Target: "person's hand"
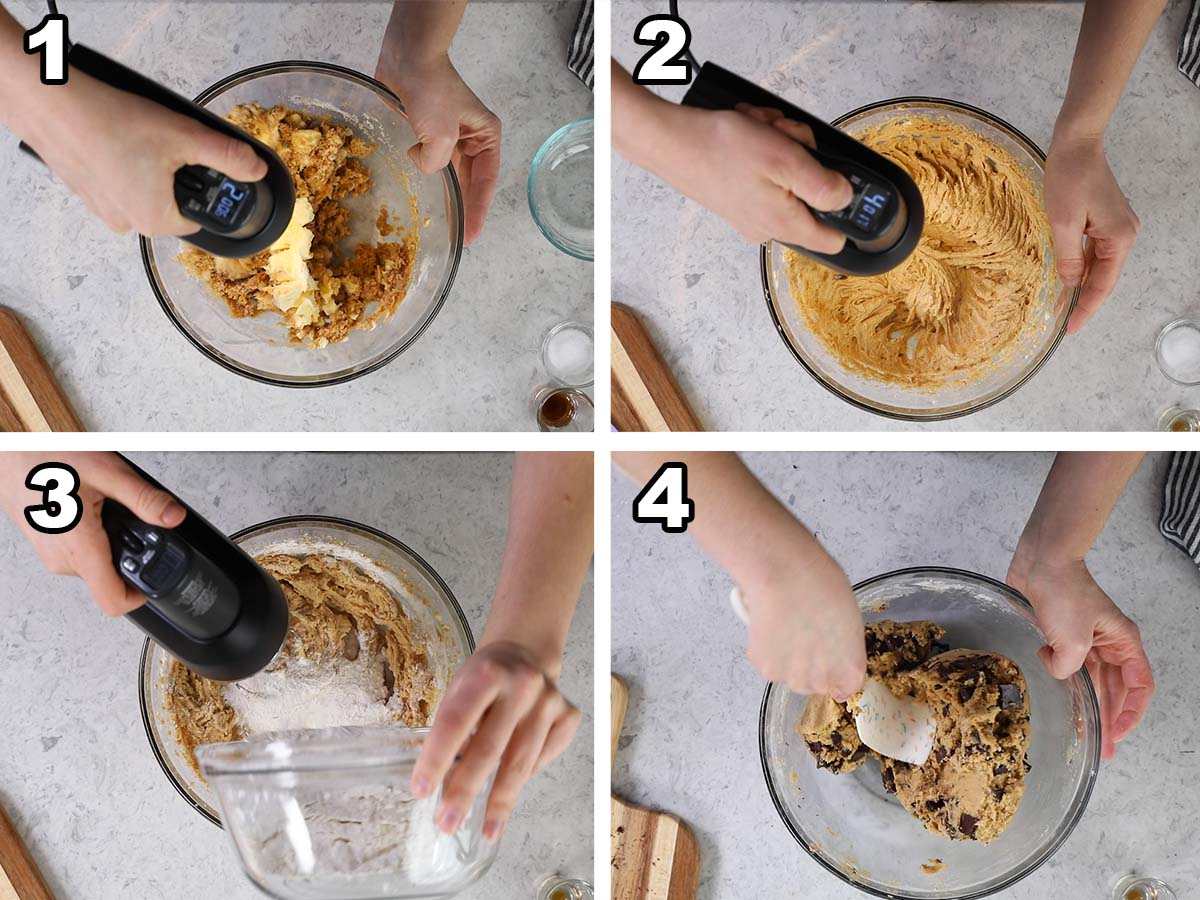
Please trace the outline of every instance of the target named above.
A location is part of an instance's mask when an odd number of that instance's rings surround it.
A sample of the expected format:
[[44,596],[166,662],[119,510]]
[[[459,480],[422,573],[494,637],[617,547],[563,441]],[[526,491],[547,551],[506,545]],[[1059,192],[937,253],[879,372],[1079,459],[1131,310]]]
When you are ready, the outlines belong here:
[[[120,502],[145,522],[168,528],[176,527],[185,517],[186,509],[170,495],[145,481],[114,453],[1,453],[0,458],[0,506],[25,535],[48,571],[56,574],[77,576],[83,580],[97,605],[108,616],[122,616],[143,604],[145,597],[124,583],[114,567],[109,539],[102,526],[100,513],[103,500],[107,497]],[[24,517],[24,509],[41,501],[42,493],[25,487],[26,478],[34,467],[44,462],[57,462],[72,466],[82,482],[78,491],[83,515],[74,529],[62,534],[45,534],[31,527]]]
[[806,148],[816,146],[810,126],[784,118],[780,111],[741,104],[736,111],[714,111],[675,106],[675,136],[669,159],[654,171],[681,192],[725,219],[745,238],[756,243],[774,239],[824,253],[837,253],[844,247],[845,236],[817,220],[808,207],[825,212],[844,208],[853,198],[852,188],[844,176],[819,164]]
[[1138,234],[1140,222],[1120,188],[1106,160],[1101,138],[1056,137],[1051,144],[1045,167],[1044,186],[1045,206],[1052,234],[1059,276],[1069,289],[1081,284],[1078,303],[1068,323],[1069,334],[1078,332],[1113,291]]
[[464,243],[470,245],[480,233],[495,192],[500,164],[501,121],[465,84],[446,54],[427,61],[399,58],[400,54],[388,54],[386,48],[377,66],[376,78],[391,87],[401,99],[417,140],[408,153],[422,173],[434,173],[453,161],[465,202]]
[[268,167],[251,146],[141,97],[117,89],[74,70],[67,85],[51,88],[57,107],[21,117],[20,133],[51,170],[113,230],[122,233],[132,229],[146,236],[185,235],[195,233],[200,227],[180,215],[174,193],[174,173],[186,164],[209,166],[236,180],[251,182],[264,178]]
[[457,673],[437,709],[433,727],[414,769],[411,788],[416,797],[428,797],[440,783],[444,789],[437,817],[438,828],[449,834],[457,830],[490,774],[498,768],[485,813],[484,838],[492,842],[500,837],[524,785],[566,749],[578,729],[581,714],[560,692],[553,678],[539,665],[533,654],[514,642],[497,642],[480,647]]
[[749,618],[748,658],[765,680],[783,682],[792,691],[804,694],[827,694],[842,702],[862,688],[866,677],[865,626],[850,584],[840,566],[817,544],[808,552],[797,556],[795,567],[777,569],[744,586],[746,610]]
[[1006,581],[1030,600],[1048,645],[1038,652],[1051,676],[1065,680],[1085,665],[1100,698],[1102,757],[1109,760],[1115,753],[1116,745],[1136,727],[1150,703],[1155,681],[1136,624],[1127,617],[1098,585],[1081,559],[1047,564],[1019,550],[1010,567]]

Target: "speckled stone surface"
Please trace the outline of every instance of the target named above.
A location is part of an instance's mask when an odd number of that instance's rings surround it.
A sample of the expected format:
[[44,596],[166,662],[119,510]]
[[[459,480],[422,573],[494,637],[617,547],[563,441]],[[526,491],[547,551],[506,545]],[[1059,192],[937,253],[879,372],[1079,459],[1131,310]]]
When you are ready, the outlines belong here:
[[[593,265],[570,258],[547,243],[530,216],[526,195],[528,168],[540,144],[561,125],[592,113],[592,95],[564,66],[578,6],[573,2],[472,2],[450,52],[463,77],[504,122],[501,178],[485,233],[465,252],[449,300],[422,337],[387,367],[348,384],[311,391],[262,386],[224,370],[195,350],[165,317],[146,280],[135,237],[110,234],[61,183],[21,154],[10,134],[0,141],[0,188],[9,199],[0,232],[0,302],[21,314],[89,430],[124,431],[300,430],[353,431],[533,430],[536,426],[528,411],[530,388],[545,381],[539,362],[540,341],[548,329],[563,319],[593,320]],[[279,59],[311,58],[373,73],[391,2],[199,2],[195,0],[92,0],[62,4],[74,38],[192,96],[233,71]],[[16,0],[5,4],[22,23],[34,24],[46,11],[41,0]]]
[[[5,726],[0,729],[0,800],[31,848],[55,895],[66,900],[227,900],[262,897],[245,877],[224,834],[193,811],[171,786],[151,754],[138,708],[137,675],[143,635],[127,622],[102,617],[77,579],[48,575],[26,542],[8,521],[0,517],[0,568],[6,626],[0,634],[0,692]],[[174,488],[217,526],[231,532],[280,515],[329,514],[375,526],[410,545],[445,579],[459,601],[476,636],[482,633],[501,559],[506,529],[512,457],[498,454],[375,455],[133,454],[134,461]],[[582,729],[569,750],[524,792],[491,872],[463,898],[531,898],[540,880],[556,872],[592,873],[593,617],[591,574],[570,632],[563,682],[565,693],[586,711]]]
[[[796,363],[776,333],[763,300],[757,246],[749,246],[729,225],[613,154],[613,298],[637,308],[703,423],[711,430],[823,431],[867,429],[1064,430],[1152,430],[1161,411],[1177,402],[1200,407],[1200,389],[1179,389],[1159,373],[1152,353],[1159,328],[1181,315],[1200,316],[1195,274],[1200,264],[1196,210],[1200,195],[1194,176],[1195,147],[1200,147],[1200,91],[1176,71],[1176,57],[1188,2],[1173,0],[1152,34],[1108,131],[1109,162],[1142,222],[1141,236],[1115,293],[1080,335],[1067,339],[1040,373],[1011,398],[984,412],[936,426],[899,423],[858,410],[827,393]],[[697,58],[716,61],[828,120],[868,103],[905,95],[939,95],[982,107],[1011,122],[1045,150],[1065,89],[1083,4],[1077,3],[683,2],[680,11],[690,25]],[[663,11],[666,2],[614,0],[613,53],[628,68],[644,52],[632,42],[634,26],[647,13]],[[683,88],[655,88],[676,101]]]
[[[613,472],[613,671],[631,685],[630,709],[613,777],[613,792],[636,803],[673,811],[697,831],[703,860],[700,900],[756,897],[855,900],[864,896],[814,863],[794,841],[772,806],[760,767],[757,742],[758,714],[765,685],[744,657],[745,634],[727,601],[731,579],[686,536],[668,536],[655,526],[634,525],[629,511],[636,489],[620,472]],[[1121,744],[1115,760],[1103,764],[1087,811],[1069,840],[1047,864],[1001,896],[1021,900],[1058,896],[1075,900],[1101,900],[1119,875],[1135,868],[1171,883],[1183,899],[1200,881],[1200,868],[1191,845],[1200,790],[1196,784],[1195,684],[1200,677],[1194,641],[1200,610],[1200,570],[1157,533],[1166,456],[1143,462],[1087,560],[1098,581],[1139,625],[1157,680],[1158,692],[1139,729]],[[855,582],[898,567],[928,564],[962,567],[1001,579],[1051,462],[1050,454],[796,454],[750,454],[746,461],[769,488],[814,530]]]

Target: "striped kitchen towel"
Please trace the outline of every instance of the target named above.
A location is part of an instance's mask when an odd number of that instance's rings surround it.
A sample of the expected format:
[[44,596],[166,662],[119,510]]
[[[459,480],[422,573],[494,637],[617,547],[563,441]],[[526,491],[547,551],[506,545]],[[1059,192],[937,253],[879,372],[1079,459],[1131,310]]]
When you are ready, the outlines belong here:
[[594,17],[593,0],[584,0],[581,6],[568,56],[568,67],[589,89],[593,89],[594,51],[594,40],[593,21]]
[[1171,458],[1164,493],[1164,505],[1160,528],[1161,533],[1172,543],[1179,547],[1200,565],[1200,452],[1175,452]]
[[1186,21],[1178,61],[1178,68],[1185,76],[1195,84],[1200,85],[1200,0],[1192,0],[1191,8]]

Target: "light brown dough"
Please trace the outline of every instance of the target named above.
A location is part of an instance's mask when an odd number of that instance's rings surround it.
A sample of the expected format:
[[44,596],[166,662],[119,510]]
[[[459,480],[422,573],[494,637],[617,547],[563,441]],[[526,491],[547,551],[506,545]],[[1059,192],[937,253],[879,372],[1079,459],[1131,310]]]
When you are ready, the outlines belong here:
[[946,651],[943,629],[931,622],[898,622],[886,620],[866,626],[868,674],[884,681],[895,694],[915,697],[932,708],[938,722],[932,754],[922,766],[915,766],[881,756],[862,744],[847,706],[821,694],[810,697],[797,727],[818,765],[838,775],[855,770],[870,758],[878,759],[885,789],[896,794],[901,804],[929,830],[952,839],[991,842],[1008,826],[1023,795],[1030,727],[1028,689],[1018,666],[1002,655],[971,650]]
[[1031,175],[1006,150],[973,131],[943,119],[910,116],[862,130],[856,137],[904,169],[915,181],[923,197],[926,219],[922,236],[912,255],[897,268],[877,276],[845,276],[793,251],[786,251],[788,276],[794,298],[810,329],[846,368],[873,379],[918,388],[935,388],[950,382],[965,383],[988,373],[1020,348],[1022,335],[1038,318],[1046,316],[1056,298],[1039,297],[1051,267],[1050,232],[1039,191]]

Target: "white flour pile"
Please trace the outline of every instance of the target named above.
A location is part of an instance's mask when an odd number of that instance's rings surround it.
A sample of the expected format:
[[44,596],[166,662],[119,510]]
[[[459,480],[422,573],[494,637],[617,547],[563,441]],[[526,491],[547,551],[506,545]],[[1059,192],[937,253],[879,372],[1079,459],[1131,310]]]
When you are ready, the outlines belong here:
[[[389,724],[398,721],[403,709],[385,679],[383,658],[360,652],[354,660],[339,657],[320,660],[291,658],[250,678],[223,686],[224,699],[235,712],[246,737],[269,732],[343,726]],[[360,646],[366,646],[366,639],[360,635]]]

